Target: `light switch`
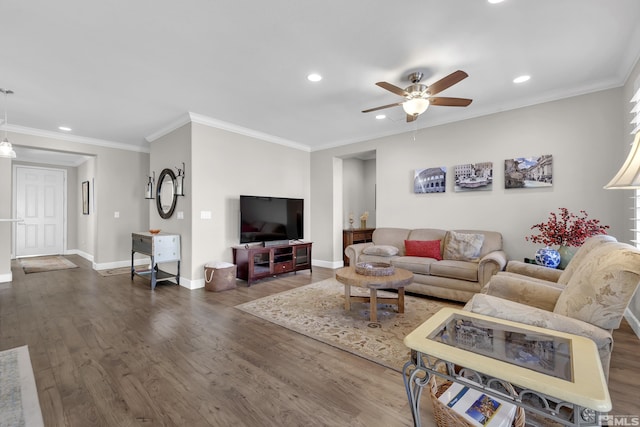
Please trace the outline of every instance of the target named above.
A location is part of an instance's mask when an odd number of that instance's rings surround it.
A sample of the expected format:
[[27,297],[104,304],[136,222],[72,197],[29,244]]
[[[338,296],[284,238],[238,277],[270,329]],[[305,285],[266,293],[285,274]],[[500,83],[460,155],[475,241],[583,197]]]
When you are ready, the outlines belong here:
[[177,219],[184,219],[184,215],[183,211],[178,211],[177,214]]
[[119,211],[115,211],[114,214],[114,218],[118,218],[120,217],[120,213]]
[[200,219],[210,219],[212,218],[212,214],[211,211],[201,211]]

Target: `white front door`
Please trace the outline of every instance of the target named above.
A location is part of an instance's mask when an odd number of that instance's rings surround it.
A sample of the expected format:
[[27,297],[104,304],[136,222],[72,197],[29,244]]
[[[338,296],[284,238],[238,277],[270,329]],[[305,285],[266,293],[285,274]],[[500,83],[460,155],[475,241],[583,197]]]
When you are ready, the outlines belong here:
[[64,250],[65,204],[65,190],[66,174],[65,170],[34,167],[16,166],[14,179],[16,184],[15,190],[16,212],[16,217],[25,221],[16,225],[16,257],[40,255],[62,254]]

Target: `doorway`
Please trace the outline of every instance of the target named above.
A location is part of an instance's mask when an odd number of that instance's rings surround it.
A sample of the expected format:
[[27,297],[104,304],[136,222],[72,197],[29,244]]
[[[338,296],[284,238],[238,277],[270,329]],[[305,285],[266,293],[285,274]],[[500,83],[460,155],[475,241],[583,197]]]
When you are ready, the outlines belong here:
[[15,253],[16,258],[29,256],[63,254],[65,249],[66,209],[66,170],[62,169],[15,165],[14,170],[14,207],[15,217],[24,221],[16,224],[14,233]]

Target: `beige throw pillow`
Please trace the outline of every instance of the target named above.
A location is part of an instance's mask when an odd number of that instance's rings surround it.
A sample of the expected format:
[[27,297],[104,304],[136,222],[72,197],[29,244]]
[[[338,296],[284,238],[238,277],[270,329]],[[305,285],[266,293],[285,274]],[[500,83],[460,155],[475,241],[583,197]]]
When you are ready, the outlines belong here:
[[448,260],[473,261],[479,261],[480,254],[484,240],[484,235],[480,234],[474,234],[458,233],[453,231],[449,231],[445,243],[445,247],[443,253],[443,259]]
[[363,249],[363,254],[371,255],[384,256],[393,256],[398,254],[399,249],[393,246],[389,245],[373,245],[375,246],[370,246]]

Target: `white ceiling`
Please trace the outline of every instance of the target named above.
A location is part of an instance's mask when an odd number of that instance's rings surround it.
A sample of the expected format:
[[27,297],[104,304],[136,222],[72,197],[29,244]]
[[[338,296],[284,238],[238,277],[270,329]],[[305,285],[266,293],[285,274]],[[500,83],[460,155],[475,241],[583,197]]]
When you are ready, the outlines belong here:
[[[0,62],[0,87],[15,91],[8,99],[9,126],[55,132],[60,124],[71,127],[73,136],[147,148],[147,138],[191,112],[239,128],[247,129],[278,141],[313,150],[398,133],[589,92],[620,86],[625,82],[640,53],[640,0],[507,0],[494,6],[485,0],[370,0],[326,1],[288,0],[250,1],[228,0],[113,0],[98,2],[82,0],[5,0],[0,3],[2,54]],[[374,85],[382,80],[405,88],[408,72],[419,70],[425,73],[424,83],[431,83],[460,68],[470,76],[439,95],[472,98],[474,103],[465,108],[433,106],[414,123],[406,124],[401,107],[385,110],[389,118],[376,121],[374,113],[362,114],[361,110],[398,101],[399,97]],[[511,79],[524,73],[532,75],[530,82],[516,86]],[[325,77],[318,83],[310,83],[305,76],[316,71]]]

